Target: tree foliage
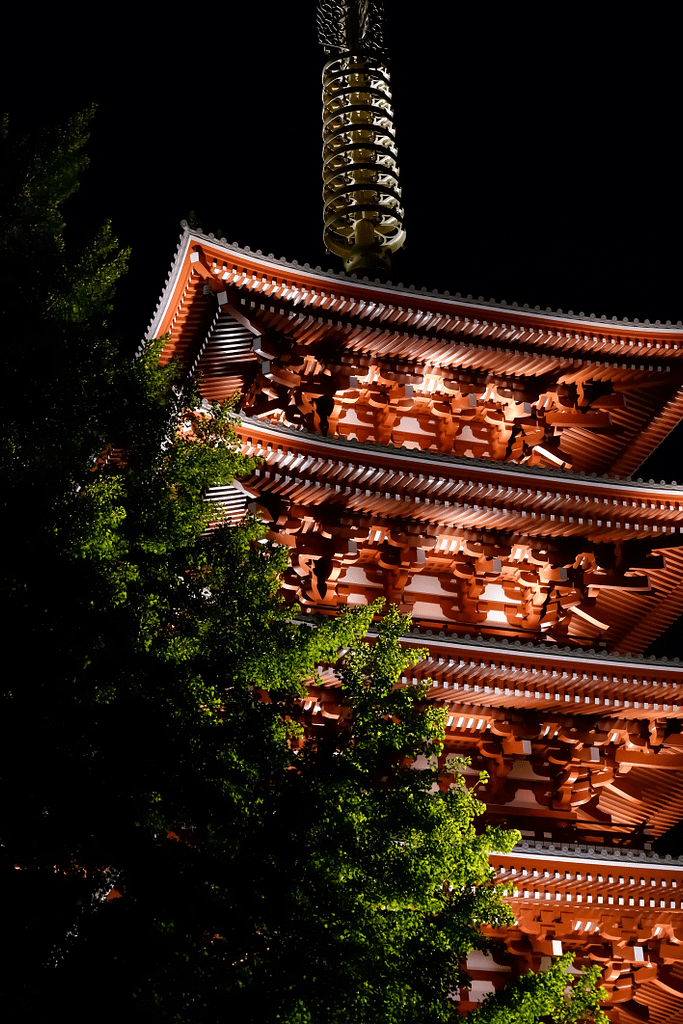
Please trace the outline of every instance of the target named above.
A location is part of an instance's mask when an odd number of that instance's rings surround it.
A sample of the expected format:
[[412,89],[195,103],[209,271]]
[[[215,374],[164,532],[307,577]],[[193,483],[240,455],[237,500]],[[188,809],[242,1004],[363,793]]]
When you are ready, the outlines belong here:
[[[89,114],[32,142],[4,133],[2,276],[0,282],[9,400],[2,447],[7,550],[3,565],[3,619],[16,657],[2,684],[1,859],[3,906],[12,951],[6,966],[16,1020],[44,1020],[65,1003],[73,1021],[119,1019],[207,1024],[228,1021],[443,1023],[455,1019],[452,991],[464,982],[462,966],[468,951],[492,947],[480,929],[508,924],[512,916],[488,866],[488,852],[511,848],[516,835],[475,827],[483,807],[457,770],[444,788],[435,761],[444,737],[443,717],[427,702],[425,687],[398,687],[395,680],[420,653],[404,651],[398,640],[406,624],[394,609],[384,615],[373,644],[363,639],[380,608],[373,606],[312,625],[298,621],[277,596],[287,554],[267,541],[257,520],[211,529],[205,490],[254,468],[236,445],[231,407],[202,403],[176,365],[158,365],[163,340],[150,343],[134,364],[124,360],[105,329],[115,281],[126,262],[107,226],[83,252],[70,254],[59,207],[77,185]],[[567,1002],[565,966],[560,961],[544,976],[528,976],[476,1011],[475,1023],[582,1019],[596,1009],[595,977],[585,978]],[[339,666],[340,718],[304,736],[301,699],[320,662]]]

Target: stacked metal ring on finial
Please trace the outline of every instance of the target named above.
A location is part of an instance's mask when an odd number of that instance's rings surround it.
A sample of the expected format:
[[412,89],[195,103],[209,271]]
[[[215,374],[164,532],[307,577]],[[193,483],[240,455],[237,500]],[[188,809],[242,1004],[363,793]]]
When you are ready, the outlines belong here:
[[347,270],[388,267],[390,254],[401,246],[405,238],[389,77],[387,67],[376,59],[366,55],[343,54],[328,62],[323,71],[323,167],[324,241],[327,249],[343,258]]

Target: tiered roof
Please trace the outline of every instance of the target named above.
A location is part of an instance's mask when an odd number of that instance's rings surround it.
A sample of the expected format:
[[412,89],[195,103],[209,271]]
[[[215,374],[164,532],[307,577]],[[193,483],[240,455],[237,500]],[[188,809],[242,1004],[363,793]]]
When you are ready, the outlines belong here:
[[[620,321],[433,294],[287,263],[186,229],[149,335],[171,334],[164,354],[201,373],[200,391],[211,400],[242,392],[239,434],[245,451],[262,457],[252,476],[210,494],[236,517],[249,505],[269,523],[272,538],[291,548],[284,589],[303,611],[329,613],[383,595],[413,615],[414,631],[403,642],[431,652],[403,681],[431,678],[431,695],[448,710],[446,751],[471,756],[473,773],[486,768],[491,778],[486,794],[488,820],[520,828],[527,844],[493,862],[501,877],[515,880],[517,923],[497,964],[470,964],[479,996],[525,966],[538,967],[561,946],[603,965],[615,1022],[683,1020],[683,939],[682,866],[641,851],[683,817],[683,665],[643,658],[646,648],[683,612],[683,486],[628,479],[683,416],[683,326]],[[312,723],[338,714],[338,681],[324,670],[322,684],[311,688],[305,712]]]
[[[254,375],[252,402],[257,415],[272,412],[278,388],[312,395],[333,388],[346,408],[338,410],[332,435],[463,455],[546,464],[625,476],[636,470],[683,415],[681,326],[640,324],[512,307],[376,284],[264,257],[185,229],[172,273],[152,324],[155,335],[171,330],[170,354],[197,359],[197,338],[201,336],[206,397],[223,396],[250,377],[244,364],[270,363],[264,375]],[[269,334],[288,344],[281,358],[267,347]],[[384,410],[389,404],[397,415],[392,422],[367,410]],[[560,442],[536,452],[550,431]],[[252,337],[264,339],[258,351],[249,348]],[[302,423],[308,414],[295,403]],[[447,427],[460,424],[456,437]],[[214,293],[222,299],[217,309]]]

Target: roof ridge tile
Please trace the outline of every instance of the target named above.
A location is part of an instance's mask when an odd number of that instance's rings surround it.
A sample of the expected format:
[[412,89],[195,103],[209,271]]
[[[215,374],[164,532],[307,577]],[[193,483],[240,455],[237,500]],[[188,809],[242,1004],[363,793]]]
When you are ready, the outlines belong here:
[[[667,320],[663,326],[660,320],[656,320],[653,325],[648,318],[642,321],[638,318],[630,319],[626,317],[620,319],[615,316],[608,318],[606,314],[584,313],[574,314],[572,310],[565,312],[561,309],[554,310],[549,305],[542,311],[540,305],[535,305],[532,310],[528,302],[521,305],[514,301],[509,303],[505,300],[497,301],[493,298],[486,300],[481,295],[475,300],[470,293],[464,300],[458,291],[453,297],[448,290],[441,292],[434,288],[430,294],[436,297],[464,302],[473,302],[497,309],[506,310],[514,309],[571,320],[590,320],[624,324],[633,326],[660,327],[683,327],[683,321],[679,320],[674,324]],[[341,281],[356,281],[360,283],[373,284],[395,291],[407,291],[417,294],[428,294],[427,286],[406,285],[401,282],[394,284],[390,281],[383,282],[376,278],[372,281],[366,276],[361,278],[355,273],[349,274],[329,268],[325,270],[318,266],[312,268],[309,263],[300,264],[296,259],[288,260],[284,257],[277,257],[269,253],[267,257],[263,257],[261,250],[253,250],[248,246],[241,246],[236,242],[228,243],[223,235],[219,240],[213,234],[190,228],[186,220],[181,220],[184,235],[191,234],[197,238],[224,245],[246,254],[255,255],[292,267],[299,267],[328,276]]]

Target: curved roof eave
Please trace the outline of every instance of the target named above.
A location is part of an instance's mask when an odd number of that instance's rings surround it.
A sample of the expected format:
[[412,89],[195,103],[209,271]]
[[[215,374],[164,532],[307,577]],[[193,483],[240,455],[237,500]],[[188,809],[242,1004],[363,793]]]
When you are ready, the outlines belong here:
[[635,862],[666,870],[683,870],[683,856],[673,857],[669,854],[661,856],[650,850],[642,850],[631,848],[602,846],[598,844],[586,844],[576,843],[559,845],[550,841],[536,841],[524,839],[519,841],[508,856],[513,856],[534,859],[541,857],[566,862],[578,860],[591,864],[605,864],[626,866]]
[[176,267],[181,264],[185,253],[192,242],[203,243],[246,258],[264,267],[277,267],[281,272],[284,268],[323,281],[332,281],[372,292],[377,290],[411,299],[429,298],[483,312],[494,310],[510,316],[520,316],[531,322],[552,322],[559,324],[591,327],[618,325],[621,330],[631,328],[641,332],[645,330],[658,334],[680,333],[683,321],[661,323],[658,319],[653,325],[647,318],[642,322],[614,316],[566,312],[548,307],[544,310],[515,302],[475,299],[470,295],[464,297],[459,293],[428,291],[426,287],[406,286],[401,282],[380,281],[332,270],[275,257],[272,253],[264,255],[261,250],[252,251],[249,247],[227,242],[224,237],[218,238],[212,233],[205,233],[189,227],[186,221],[181,221],[183,231],[173,265],[150,326],[150,330],[163,319],[163,312],[170,298],[169,287],[173,280]]
[[[432,655],[437,648],[454,652],[465,652],[471,657],[473,651],[504,653],[549,662],[565,662],[579,665],[587,662],[608,667],[619,667],[637,672],[663,670],[683,678],[683,664],[679,658],[668,659],[641,655],[623,654],[581,647],[571,647],[545,642],[527,641],[505,638],[485,637],[480,634],[474,637],[470,634],[448,636],[434,630],[415,626],[411,631],[400,637],[401,642],[413,646],[429,642]],[[376,627],[370,627],[367,634],[372,637],[377,631]]]
[[674,481],[657,483],[653,480],[633,479],[612,474],[604,476],[545,466],[530,466],[516,463],[502,463],[475,457],[463,457],[425,450],[417,452],[408,448],[398,448],[367,441],[361,441],[311,434],[302,428],[280,423],[272,423],[240,412],[240,421],[246,430],[251,426],[290,438],[305,438],[323,449],[327,448],[331,451],[348,450],[363,452],[373,452],[394,459],[404,460],[414,466],[424,466],[427,472],[437,472],[441,467],[450,466],[469,472],[479,470],[494,478],[512,475],[535,480],[559,480],[584,484],[588,483],[593,489],[611,492],[620,484],[629,491],[644,491],[649,494],[680,499],[683,495],[683,485]]

